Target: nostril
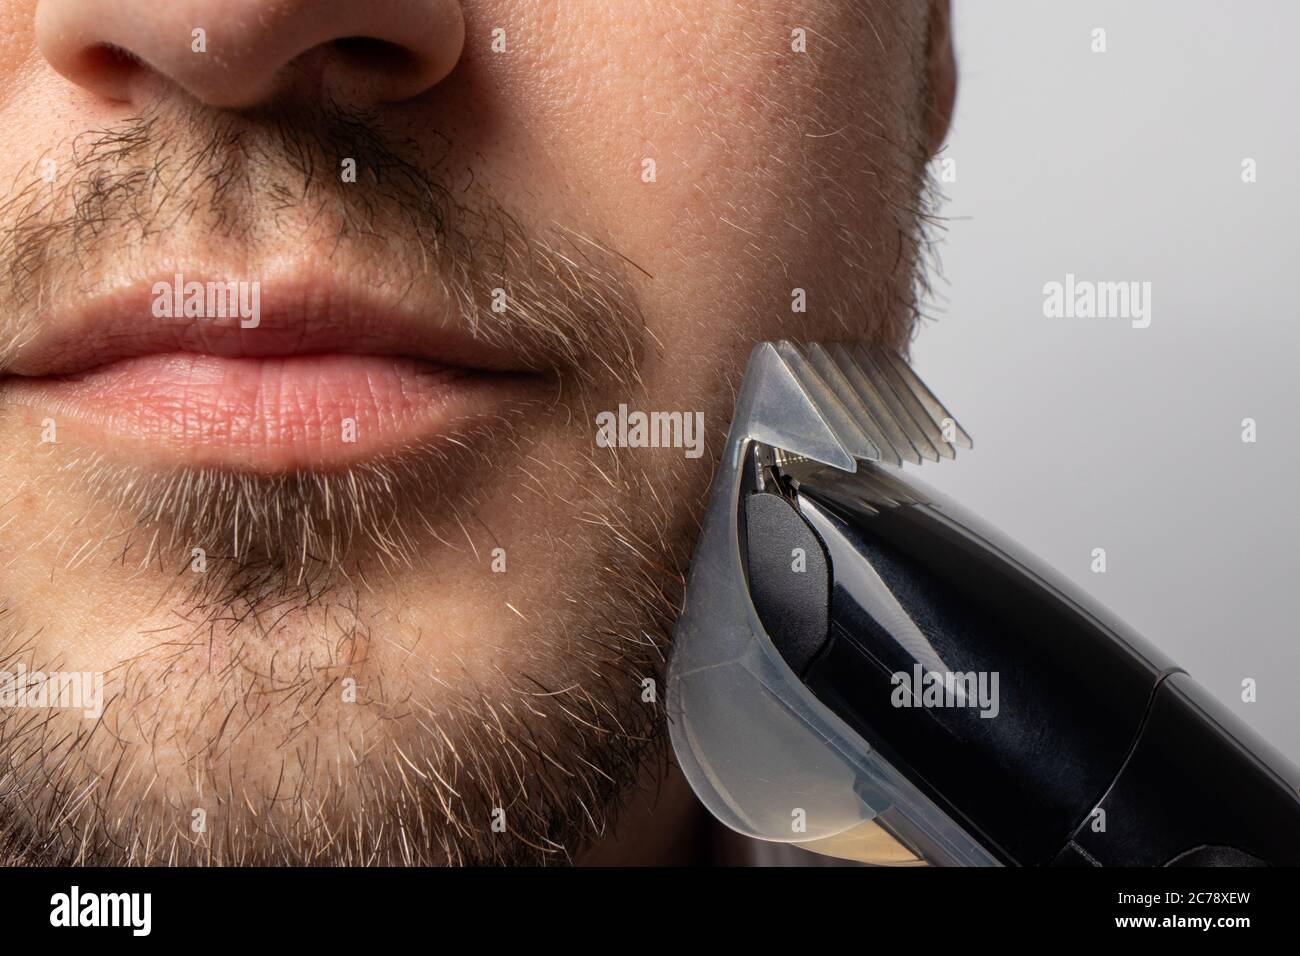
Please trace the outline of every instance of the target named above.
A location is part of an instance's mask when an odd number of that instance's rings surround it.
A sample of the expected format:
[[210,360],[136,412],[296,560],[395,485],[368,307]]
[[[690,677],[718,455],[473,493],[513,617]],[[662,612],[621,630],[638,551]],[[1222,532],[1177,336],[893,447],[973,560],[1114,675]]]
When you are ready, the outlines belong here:
[[88,65],[115,70],[129,71],[143,66],[143,62],[137,55],[126,49],[111,43],[101,43],[89,48],[84,55]]
[[[115,101],[151,100],[177,90],[213,108],[248,109],[272,99],[326,93],[335,99],[369,104],[406,102],[441,82],[455,68],[464,47],[464,21],[460,0],[228,0],[205,4],[197,0],[41,0],[36,4],[36,41],[40,53],[55,71],[93,94]],[[192,41],[191,21],[200,22],[205,6],[221,7],[220,27],[198,49]],[[4,22],[5,0],[0,0],[0,25]]]
[[334,40],[332,44],[338,55],[352,67],[367,71],[389,70],[406,71],[418,68],[419,58],[410,50],[402,45],[372,37],[362,36],[350,36]]
[[96,75],[108,80],[111,85],[118,88],[133,74],[145,68],[145,64],[137,55],[126,49],[111,43],[101,43],[90,47],[81,53],[78,66],[84,75]]

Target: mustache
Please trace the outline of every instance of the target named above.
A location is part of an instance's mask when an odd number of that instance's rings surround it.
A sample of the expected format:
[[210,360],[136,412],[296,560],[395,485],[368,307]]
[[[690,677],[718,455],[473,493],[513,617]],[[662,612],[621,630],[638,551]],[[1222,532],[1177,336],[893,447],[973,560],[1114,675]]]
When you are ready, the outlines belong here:
[[111,127],[83,132],[19,170],[0,202],[0,376],[60,305],[98,292],[125,270],[155,275],[159,263],[184,267],[184,257],[217,248],[251,264],[295,235],[333,264],[400,298],[442,297],[454,306],[448,314],[472,335],[494,345],[507,345],[530,369],[559,371],[583,383],[610,377],[622,384],[639,384],[636,371],[646,332],[632,280],[642,269],[595,237],[556,221],[528,229],[437,131],[413,137],[390,128],[381,116],[327,102],[306,108],[235,115],[192,104],[162,103]]

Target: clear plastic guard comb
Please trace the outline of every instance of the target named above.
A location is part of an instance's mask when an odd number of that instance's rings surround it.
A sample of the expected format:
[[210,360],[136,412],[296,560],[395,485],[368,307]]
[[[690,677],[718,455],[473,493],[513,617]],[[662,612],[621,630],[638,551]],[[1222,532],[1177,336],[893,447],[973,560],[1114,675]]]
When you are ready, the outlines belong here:
[[798,346],[781,341],[760,343],[751,354],[724,452],[711,492],[669,664],[666,699],[671,741],[681,768],[698,797],[720,822],[746,836],[866,862],[914,862],[966,866],[999,865],[997,860],[809,691],[784,661],[765,632],[749,595],[740,538],[739,509],[743,472],[755,443],[854,473],[860,460],[893,464],[952,456],[955,445],[970,447],[970,438],[895,353],[842,344]]

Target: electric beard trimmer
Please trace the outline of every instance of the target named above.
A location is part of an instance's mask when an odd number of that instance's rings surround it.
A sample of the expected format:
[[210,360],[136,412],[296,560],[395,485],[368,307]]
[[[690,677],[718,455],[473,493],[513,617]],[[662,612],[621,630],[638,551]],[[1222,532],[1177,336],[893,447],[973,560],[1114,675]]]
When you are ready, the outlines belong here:
[[698,797],[722,823],[744,835],[862,862],[955,865],[1300,865],[1300,773],[1209,697],[1187,674],[1060,579],[903,471],[902,464],[950,457],[970,438],[897,354],[850,345],[797,346],[785,341],[757,345],[751,357],[695,554],[669,668],[667,694],[669,728],[677,759]]

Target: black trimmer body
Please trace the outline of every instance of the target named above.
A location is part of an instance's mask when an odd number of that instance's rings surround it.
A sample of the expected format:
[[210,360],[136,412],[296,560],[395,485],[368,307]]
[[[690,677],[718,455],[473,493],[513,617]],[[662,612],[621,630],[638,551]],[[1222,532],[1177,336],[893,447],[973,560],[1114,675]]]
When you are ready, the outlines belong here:
[[1055,574],[914,478],[904,466],[954,457],[971,439],[897,353],[853,344],[762,342],[753,351],[709,499],[669,662],[667,693],[669,731],[680,768],[705,806],[725,825],[745,835],[861,862],[903,865],[1300,865],[1300,773],[1205,692],[1190,676]]
[[[770,470],[767,490],[744,493],[746,567],[753,601],[768,634],[784,660],[818,698],[1002,863],[1016,865],[1300,864],[1300,774],[1178,667],[1067,584],[961,509],[897,470],[867,465],[852,475],[823,465],[802,463]],[[904,638],[900,610],[928,643],[942,666],[922,666]],[[804,573],[790,573],[792,551],[815,555]]]

